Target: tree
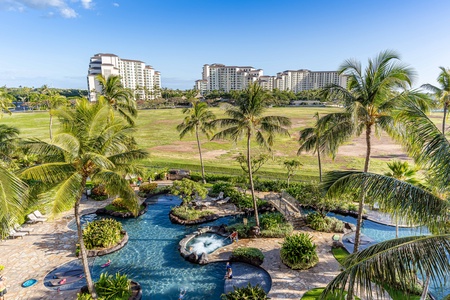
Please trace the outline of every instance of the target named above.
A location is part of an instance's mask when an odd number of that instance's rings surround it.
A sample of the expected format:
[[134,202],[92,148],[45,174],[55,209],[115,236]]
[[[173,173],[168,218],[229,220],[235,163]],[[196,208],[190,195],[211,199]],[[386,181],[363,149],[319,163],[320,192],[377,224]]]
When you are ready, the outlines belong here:
[[27,185],[22,181],[13,173],[9,171],[0,165],[0,238],[3,239],[9,235],[9,230],[13,228],[14,224],[17,223],[19,216],[23,216],[23,212],[27,206]]
[[333,114],[329,114],[321,118],[317,112],[313,115],[316,120],[314,127],[309,127],[300,131],[299,143],[300,145],[297,155],[299,155],[304,151],[308,152],[311,151],[317,155],[319,172],[319,181],[322,182],[322,168],[321,155],[329,155],[334,159],[339,146],[351,137],[353,132],[353,124],[347,114],[337,113]]
[[99,74],[96,78],[99,82],[102,88],[101,94],[99,98],[103,98],[106,102],[113,110],[113,112],[118,112],[130,125],[134,125],[134,120],[137,115],[136,103],[133,98],[133,93],[129,90],[124,88],[120,80],[120,76],[116,75],[111,75],[106,79],[103,75]]
[[254,137],[258,144],[270,150],[274,142],[274,138],[276,134],[290,135],[285,127],[290,126],[291,122],[289,118],[280,116],[265,116],[264,113],[266,109],[265,100],[265,91],[256,82],[245,89],[237,101],[235,106],[228,105],[225,113],[229,118],[219,119],[213,122],[213,124],[218,124],[224,129],[214,135],[212,139],[230,138],[235,141],[239,140],[244,135],[247,143],[247,162],[250,186],[255,213],[256,226],[259,227],[259,222],[256,198],[254,192],[253,175],[251,161],[251,141]]
[[297,169],[301,166],[302,166],[302,163],[295,159],[291,159],[293,160],[285,160],[283,164],[284,164],[284,166],[287,170],[287,187],[289,187],[290,180],[291,178],[294,174]]
[[174,195],[179,195],[182,200],[183,207],[189,205],[196,195],[203,199],[207,197],[208,190],[199,183],[186,178],[184,178],[180,181],[174,181],[170,191]]
[[5,87],[1,87],[0,90],[0,119],[3,115],[3,113],[4,111],[10,114],[9,108],[11,108],[14,97],[13,97],[8,93],[6,88]]
[[8,126],[4,124],[0,124],[0,165],[4,163],[5,166],[10,165],[13,161],[13,157],[14,153],[17,148],[17,144],[19,132],[18,128]]
[[40,195],[41,200],[52,204],[52,212],[56,214],[73,207],[76,221],[80,251],[89,291],[95,299],[96,295],[89,269],[86,248],[84,247],[79,208],[81,198],[89,178],[95,183],[100,183],[104,185],[110,195],[117,195],[133,204],[133,212],[138,213],[137,197],[125,178],[125,174],[137,172],[134,162],[147,156],[146,152],[137,148],[136,143],[132,137],[133,128],[120,119],[110,120],[110,108],[101,99],[96,103],[90,103],[84,99],[77,102],[74,110],[59,110],[57,114],[60,120],[61,132],[55,135],[52,144],[37,140],[27,142],[30,152],[41,156],[43,163],[24,170],[20,175],[25,179],[37,181],[47,187],[47,192]]
[[[364,167],[364,172],[368,172],[372,147],[371,142],[372,132],[390,131],[393,126],[393,118],[391,114],[393,110],[408,94],[406,90],[411,84],[413,74],[412,70],[398,62],[399,57],[395,52],[389,51],[382,51],[374,60],[369,59],[367,67],[363,71],[359,62],[352,60],[348,60],[343,63],[339,69],[339,73],[348,76],[347,84],[346,88],[336,85],[332,85],[324,89],[328,98],[338,98],[344,100],[346,112],[341,117],[348,117],[353,121],[354,125],[348,129],[354,131],[358,135],[365,133],[366,143],[366,153]],[[357,252],[360,242],[360,232],[361,228],[364,203],[364,192],[362,192],[359,202],[357,225],[355,236],[354,252]]]
[[448,108],[450,104],[450,70],[440,66],[441,72],[437,79],[437,80],[441,87],[432,86],[434,85],[428,84],[422,85],[422,87],[433,92],[438,99],[443,108],[444,115],[442,121],[442,131],[445,135],[445,126],[447,115]]
[[54,139],[53,138],[52,130],[53,120],[53,116],[55,115],[56,109],[68,103],[66,97],[60,95],[55,89],[50,89],[45,85],[41,88],[41,92],[40,103],[42,104],[48,109],[50,118],[49,121],[49,132],[50,140]]
[[[419,183],[419,181],[415,178],[417,171],[416,169],[410,168],[408,162],[394,161],[387,163],[388,167],[390,170],[390,172],[385,173],[386,176],[393,177],[399,180],[415,185]],[[399,219],[395,211],[393,212],[396,225],[396,238],[398,238],[398,223]]]
[[201,166],[202,176],[203,183],[206,183],[204,167],[202,155],[202,151],[199,136],[199,130],[208,137],[208,139],[213,127],[210,122],[216,119],[215,115],[208,109],[208,105],[203,102],[194,101],[191,108],[187,108],[183,109],[183,112],[186,116],[181,124],[177,125],[177,129],[180,133],[180,140],[188,133],[195,132],[196,138],[199,154]]
[[[394,211],[402,218],[412,224],[425,224],[436,234],[428,236],[407,237],[383,242],[351,255],[344,263],[345,271],[340,274],[328,285],[323,297],[330,293],[337,293],[342,294],[345,289],[351,294],[358,288],[366,297],[371,298],[374,291],[380,296],[383,291],[383,286],[391,285],[395,282],[400,283],[400,289],[406,289],[408,283],[415,282],[418,275],[426,283],[430,281],[445,283],[445,276],[450,276],[450,266],[447,261],[450,253],[450,234],[445,233],[445,224],[448,224],[450,204],[448,200],[440,198],[436,195],[422,188],[389,176],[369,173],[348,171],[342,172],[335,171],[327,174],[324,186],[329,195],[339,195],[343,192],[365,190],[367,196],[379,203],[381,207]],[[429,172],[438,188],[450,187],[450,144],[444,135],[426,115],[420,105],[413,101],[407,101],[402,105],[396,118],[403,132],[400,140],[417,165],[433,172]]]

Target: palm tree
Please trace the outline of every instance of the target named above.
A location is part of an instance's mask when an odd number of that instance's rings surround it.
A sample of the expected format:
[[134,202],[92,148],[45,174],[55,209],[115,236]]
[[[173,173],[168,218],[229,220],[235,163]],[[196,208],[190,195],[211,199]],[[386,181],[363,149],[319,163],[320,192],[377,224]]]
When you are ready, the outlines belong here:
[[14,97],[10,94],[7,91],[6,87],[1,87],[0,90],[0,119],[3,115],[3,113],[4,111],[10,114],[9,108],[11,107]]
[[[358,136],[365,131],[366,143],[366,154],[364,166],[364,172],[368,172],[371,152],[371,140],[372,132],[389,131],[393,126],[393,120],[391,113],[401,100],[407,96],[407,91],[399,93],[398,89],[404,90],[410,86],[413,74],[412,70],[402,64],[398,63],[399,57],[395,52],[389,51],[382,51],[374,60],[369,59],[367,67],[363,71],[359,62],[352,60],[348,60],[343,63],[340,68],[339,73],[348,76],[347,84],[346,88],[336,85],[331,85],[325,89],[325,94],[329,97],[338,98],[344,100],[346,112],[341,117],[350,117],[354,124],[348,130],[354,130]],[[364,202],[364,192],[359,201],[358,218],[355,238],[354,251],[357,252],[360,242],[360,232],[362,221]]]
[[51,89],[44,85],[41,90],[41,97],[40,102],[48,109],[50,118],[49,121],[49,132],[50,140],[54,139],[53,138],[52,130],[53,120],[53,116],[55,115],[56,109],[68,103],[68,102],[65,96],[61,96],[55,89]]
[[224,129],[213,136],[214,139],[230,138],[235,141],[239,140],[244,135],[247,143],[247,162],[250,185],[255,213],[256,227],[260,227],[256,199],[254,191],[253,175],[251,161],[251,141],[254,137],[258,144],[270,150],[274,142],[275,134],[289,135],[288,131],[285,127],[290,126],[291,122],[289,118],[280,116],[265,116],[264,113],[266,109],[265,102],[265,91],[256,82],[245,89],[240,98],[236,101],[237,106],[228,106],[226,110],[226,114],[229,118],[219,119],[213,122],[213,124],[218,124]]
[[23,182],[14,174],[0,165],[0,238],[3,239],[9,235],[9,231],[18,220],[18,216],[23,216],[24,211],[27,206],[27,185]]
[[437,80],[441,87],[437,87],[430,84],[426,84],[422,85],[422,87],[433,92],[440,102],[443,108],[444,112],[442,124],[442,132],[445,133],[445,123],[446,121],[448,108],[450,104],[450,70],[440,66],[441,72],[437,79]]
[[20,132],[17,128],[8,126],[4,124],[0,124],[0,166],[3,162],[8,166],[12,161],[12,157],[17,146],[18,136]]
[[180,140],[188,133],[195,132],[199,154],[201,166],[202,176],[203,183],[206,183],[204,167],[202,155],[201,145],[199,137],[199,130],[203,133],[209,138],[210,133],[213,128],[210,122],[216,119],[215,115],[208,109],[208,105],[203,102],[194,101],[191,108],[187,108],[183,109],[183,114],[186,114],[186,116],[183,121],[183,122],[178,125],[177,129],[180,133]]
[[136,213],[138,208],[136,195],[125,178],[125,174],[135,172],[134,161],[146,157],[146,152],[137,148],[134,140],[131,136],[133,128],[119,119],[111,120],[109,107],[101,99],[96,103],[91,104],[87,100],[83,99],[77,102],[74,110],[58,110],[62,131],[55,136],[52,144],[37,140],[29,141],[27,145],[32,153],[41,155],[43,163],[24,170],[21,174],[23,178],[40,182],[48,187],[48,191],[40,196],[43,201],[50,201],[52,205],[52,210],[55,215],[73,206],[77,227],[80,251],[89,291],[95,299],[96,297],[95,291],[89,269],[86,251],[83,240],[79,208],[81,198],[86,186],[86,182],[90,177],[93,182],[103,184],[110,195],[118,195],[122,198],[129,200],[130,205]]
[[[437,283],[445,283],[445,279],[450,275],[450,266],[447,259],[450,254],[450,234],[445,231],[445,224],[449,222],[449,216],[450,202],[422,188],[389,176],[369,173],[344,171],[340,172],[329,172],[323,184],[329,195],[338,195],[346,192],[364,189],[367,196],[378,202],[380,206],[391,211],[396,211],[397,215],[412,224],[423,224],[429,227],[436,235],[400,238],[380,243],[360,252],[356,252],[349,257],[343,265],[347,268],[329,284],[323,296],[328,293],[342,293],[346,289],[351,295],[357,287],[366,297],[371,298],[374,287],[379,296],[383,291],[383,285],[393,285],[394,281],[401,284],[401,289],[406,288],[407,283],[414,282],[417,274],[427,283],[431,280]],[[430,170],[437,188],[450,187],[450,143],[431,120],[426,115],[420,106],[412,101],[408,101],[402,105],[397,117],[403,131],[401,142],[420,167]],[[404,271],[414,269],[414,273]]]
[[347,130],[352,128],[353,124],[347,115],[339,113],[329,114],[321,118],[319,117],[319,113],[315,112],[314,117],[316,120],[314,127],[309,127],[301,130],[300,133],[299,142],[300,146],[297,155],[300,155],[303,151],[307,152],[312,151],[317,154],[319,173],[319,180],[322,181],[322,170],[321,155],[329,155],[334,159],[338,149],[338,147],[352,136],[352,130]]
[[134,125],[134,120],[137,115],[136,103],[133,98],[133,94],[131,91],[124,88],[120,80],[120,76],[116,75],[111,75],[106,79],[103,75],[99,74],[96,78],[99,82],[102,88],[101,94],[99,98],[103,98],[106,102],[113,110],[118,112],[130,125]]
[[[420,182],[415,178],[417,171],[417,170],[413,168],[410,168],[408,162],[394,161],[387,163],[388,167],[390,170],[390,172],[385,173],[386,176],[393,177],[397,179],[411,184],[414,185],[418,184]],[[398,227],[399,229],[398,223],[399,219],[395,211],[393,212],[396,225],[396,238],[398,238]]]

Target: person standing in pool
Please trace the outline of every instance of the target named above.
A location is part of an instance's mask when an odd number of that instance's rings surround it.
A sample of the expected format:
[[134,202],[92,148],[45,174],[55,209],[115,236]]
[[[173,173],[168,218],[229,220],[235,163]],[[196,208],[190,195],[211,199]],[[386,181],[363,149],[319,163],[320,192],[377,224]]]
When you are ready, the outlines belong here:
[[225,276],[225,279],[232,279],[233,277],[232,273],[232,269],[230,266],[228,269],[227,267],[227,272]]
[[0,299],[3,300],[6,298],[4,296],[7,292],[5,278],[6,277],[4,277],[0,275]]
[[178,300],[183,300],[185,295],[186,295],[187,290],[185,289],[180,289],[180,294]]

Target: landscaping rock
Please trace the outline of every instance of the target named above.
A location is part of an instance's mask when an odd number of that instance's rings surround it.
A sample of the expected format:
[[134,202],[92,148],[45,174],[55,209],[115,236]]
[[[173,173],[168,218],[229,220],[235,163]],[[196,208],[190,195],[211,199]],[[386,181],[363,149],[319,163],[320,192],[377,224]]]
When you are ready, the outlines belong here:
[[208,256],[209,255],[205,252],[203,252],[200,256],[198,260],[198,262],[200,265],[204,265],[209,263]]

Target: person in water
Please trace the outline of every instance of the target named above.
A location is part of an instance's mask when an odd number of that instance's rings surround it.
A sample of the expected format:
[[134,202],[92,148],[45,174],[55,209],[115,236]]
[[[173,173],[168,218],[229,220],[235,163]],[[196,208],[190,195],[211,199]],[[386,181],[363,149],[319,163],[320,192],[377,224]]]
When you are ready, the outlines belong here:
[[109,258],[108,261],[104,264],[100,266],[102,267],[107,267],[111,264],[111,260]]
[[225,279],[232,279],[233,277],[232,272],[232,268],[230,267],[228,268],[227,269],[227,273],[226,271]]
[[231,268],[230,262],[227,262],[226,265],[226,269],[227,271],[230,267]]
[[186,294],[187,290],[185,289],[180,289],[180,294],[178,299],[181,300],[183,299]]

